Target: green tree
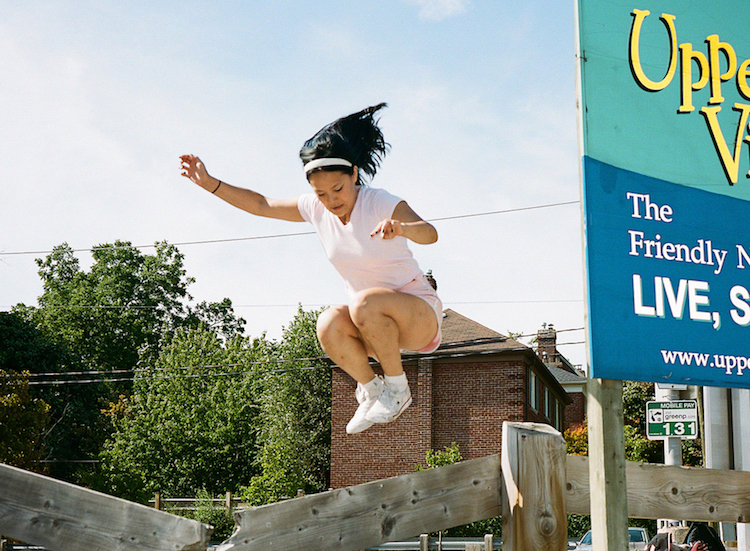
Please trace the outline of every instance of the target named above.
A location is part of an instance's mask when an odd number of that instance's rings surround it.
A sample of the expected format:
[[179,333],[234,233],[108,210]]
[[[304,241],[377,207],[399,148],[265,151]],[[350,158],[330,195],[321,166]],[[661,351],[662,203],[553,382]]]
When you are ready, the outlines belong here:
[[262,378],[261,429],[259,436],[259,454],[258,461],[261,471],[243,491],[243,499],[255,505],[269,503],[293,496],[300,490],[310,493],[322,491],[328,488],[330,477],[331,368],[323,359],[323,353],[316,335],[316,323],[320,311],[305,311],[300,307],[289,327],[284,330],[281,341],[272,350],[272,357],[278,362],[278,368]]
[[188,314],[183,325],[194,328],[203,327],[209,328],[215,331],[224,339],[229,339],[240,336],[244,333],[245,320],[234,315],[232,303],[230,299],[226,298],[218,303],[213,303],[201,302],[194,309],[188,308]]
[[190,518],[213,527],[212,540],[224,540],[230,537],[233,532],[235,525],[233,516],[223,507],[217,507],[213,500],[215,495],[219,498],[223,498],[224,495],[211,494],[205,490],[200,490],[196,495],[195,508],[192,510],[181,509],[174,506],[167,505],[165,509],[168,512]]
[[[192,309],[184,303],[191,298],[186,289],[194,280],[186,275],[182,254],[172,245],[157,242],[154,254],[145,254],[127,241],[95,246],[92,251],[93,263],[89,271],[82,270],[73,250],[66,244],[58,246],[44,259],[37,260],[44,290],[35,308],[19,304],[14,310],[37,329],[41,336],[67,352],[54,367],[46,366],[43,371],[63,373],[75,371],[112,372],[116,375],[91,383],[71,382],[35,387],[34,394],[49,402],[52,430],[45,437],[54,476],[78,483],[83,473],[80,461],[96,459],[103,444],[114,428],[101,412],[122,395],[128,396],[131,391],[133,371],[140,360],[146,363],[157,358],[162,336],[179,327],[214,327],[223,338],[230,339],[241,333],[245,321],[235,317],[228,298],[217,304],[202,303]],[[29,369],[33,373],[40,373],[40,365]]]
[[180,329],[163,337],[156,362],[140,370],[135,381],[132,397],[122,396],[118,402],[111,403],[107,412],[116,430],[101,452],[101,472],[94,484],[103,491],[142,502],[157,491],[172,496],[193,496],[202,491],[212,494],[238,490],[239,486],[248,484],[256,471],[255,462],[258,415],[258,362],[266,358],[268,345],[264,338],[252,340],[238,336],[225,343],[212,329],[201,327],[193,329]]
[[29,392],[28,379],[22,374],[10,373],[0,369],[0,463],[5,463],[28,470],[41,471],[39,462],[42,458],[44,453],[42,438],[43,432],[47,424],[49,406],[42,400],[33,398]]
[[[444,450],[426,450],[425,462],[428,469],[454,464],[462,461],[462,456],[458,444],[454,442],[449,446],[445,446]],[[414,468],[418,471],[426,470],[422,465],[418,465]]]
[[[502,537],[502,518],[499,516],[493,518],[477,521],[472,523],[443,530],[442,534],[447,537],[481,537],[487,534],[492,534],[497,537]],[[457,463],[463,460],[458,444],[454,442],[449,446],[447,446],[442,450],[427,450],[425,460],[428,469],[440,467]],[[418,465],[414,468],[418,471],[424,470],[424,466]]]
[[[53,446],[50,440],[50,403],[57,402],[54,393],[41,391],[39,386],[31,386],[29,379],[32,373],[54,372],[71,364],[71,359],[65,347],[51,341],[43,336],[40,331],[16,312],[0,312],[0,374],[0,400],[2,412],[0,422],[0,450],[0,461],[42,473],[48,464],[39,462],[47,458]],[[38,378],[33,378],[32,383],[39,383]]]
[[172,245],[157,242],[153,256],[144,254],[128,242],[117,241],[113,244],[103,244],[92,249],[93,265],[88,273],[81,270],[78,260],[67,243],[57,247],[43,260],[37,260],[44,291],[38,300],[38,307],[27,310],[31,319],[41,331],[50,337],[63,341],[87,369],[106,370],[133,368],[138,360],[138,351],[145,344],[155,345],[164,331],[181,325],[187,315],[182,301],[190,298],[186,288],[194,280],[187,277],[183,264],[183,255]]
[[[653,399],[653,383],[647,383],[623,381],[623,390],[624,435],[626,460],[654,463],[663,462],[663,447],[660,441],[653,441],[646,438],[645,414],[646,402]],[[567,429],[564,434],[567,448],[567,453],[577,455],[588,455],[588,424],[584,424]]]

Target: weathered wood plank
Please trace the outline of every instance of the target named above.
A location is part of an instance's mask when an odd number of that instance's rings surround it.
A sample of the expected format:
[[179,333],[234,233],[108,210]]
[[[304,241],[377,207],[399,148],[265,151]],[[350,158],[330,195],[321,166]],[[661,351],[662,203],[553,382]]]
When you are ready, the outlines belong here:
[[219,551],[263,551],[301,549],[308,551],[350,551],[367,548],[385,542],[407,538],[500,515],[500,455],[486,457],[328,492],[310,495],[235,513],[236,528],[234,534],[220,546]]
[[58,551],[204,551],[208,546],[211,530],[209,526],[147,507],[0,463],[0,533],[8,537]]
[[567,512],[576,514],[589,515],[591,510],[589,485],[590,487],[589,472],[589,458],[585,456],[566,455],[566,504]]
[[566,446],[562,434],[549,425],[530,423],[518,423],[504,422],[502,430],[502,478],[504,486],[503,501],[503,547],[509,551],[540,549],[567,551],[567,518],[565,501],[566,459]]
[[[750,522],[750,472],[626,462],[628,516],[635,518],[673,518],[691,521],[720,522]],[[567,459],[567,507],[569,513],[590,514],[589,497],[589,458],[569,455]]]

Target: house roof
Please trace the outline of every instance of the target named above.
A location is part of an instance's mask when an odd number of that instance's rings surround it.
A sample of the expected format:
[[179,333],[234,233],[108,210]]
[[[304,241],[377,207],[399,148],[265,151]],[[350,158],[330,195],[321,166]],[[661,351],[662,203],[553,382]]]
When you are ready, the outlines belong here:
[[564,385],[574,383],[580,384],[584,384],[587,379],[583,376],[565,369],[549,365],[547,367],[550,371],[560,383]]
[[494,352],[510,350],[527,350],[527,346],[515,340],[486,327],[450,309],[443,311],[442,342],[436,353],[472,353],[493,351]]

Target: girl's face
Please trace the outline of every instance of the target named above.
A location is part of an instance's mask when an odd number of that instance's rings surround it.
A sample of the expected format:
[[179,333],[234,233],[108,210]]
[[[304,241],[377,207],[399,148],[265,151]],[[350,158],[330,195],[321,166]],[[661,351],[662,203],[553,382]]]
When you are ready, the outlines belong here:
[[308,180],[318,199],[330,212],[339,217],[344,224],[348,223],[357,198],[358,190],[356,185],[358,174],[358,169],[355,165],[352,175],[339,171],[317,171],[309,175]]

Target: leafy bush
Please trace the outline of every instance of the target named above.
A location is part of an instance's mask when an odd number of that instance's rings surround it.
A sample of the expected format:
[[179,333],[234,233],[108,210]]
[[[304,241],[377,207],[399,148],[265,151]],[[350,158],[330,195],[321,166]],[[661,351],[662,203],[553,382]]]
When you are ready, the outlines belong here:
[[[496,537],[501,537],[502,533],[502,520],[500,516],[483,520],[447,529],[442,531],[442,535],[446,537],[481,537],[487,534],[491,534]],[[443,450],[427,450],[425,460],[428,469],[440,467],[456,463],[462,461],[462,457],[457,443],[453,442],[450,446],[446,446]],[[416,465],[415,470],[420,471],[425,470],[424,466]]]
[[180,509],[174,506],[169,506],[166,508],[168,512],[198,521],[213,526],[213,531],[212,540],[217,541],[222,541],[230,537],[234,529],[234,519],[223,506],[218,506],[214,504],[212,495],[207,490],[200,490],[196,497],[196,506],[195,510],[190,510]]

